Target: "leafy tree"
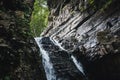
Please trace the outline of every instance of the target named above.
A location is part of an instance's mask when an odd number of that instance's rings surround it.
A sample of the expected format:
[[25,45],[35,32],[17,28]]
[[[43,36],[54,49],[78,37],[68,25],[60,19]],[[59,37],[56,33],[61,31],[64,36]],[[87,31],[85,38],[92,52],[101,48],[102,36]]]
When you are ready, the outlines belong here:
[[47,5],[47,1],[45,0],[36,0],[34,4],[34,9],[31,19],[31,23],[30,24],[32,33],[34,37],[40,36],[40,34],[44,29],[47,25],[48,23],[48,15],[49,13]]

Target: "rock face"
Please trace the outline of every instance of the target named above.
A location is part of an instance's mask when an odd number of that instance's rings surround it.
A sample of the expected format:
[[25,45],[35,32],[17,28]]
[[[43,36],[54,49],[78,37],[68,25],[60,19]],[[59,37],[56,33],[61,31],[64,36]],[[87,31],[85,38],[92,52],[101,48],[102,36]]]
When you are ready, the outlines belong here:
[[55,0],[57,1],[52,0],[48,0],[48,5],[50,10],[49,21],[49,25],[43,33],[41,34],[42,36],[51,37],[57,40],[62,46],[63,47],[74,55],[75,55],[78,60],[82,61],[82,63],[85,67],[87,75],[90,80],[120,80],[120,54],[120,16],[120,1],[118,0],[70,0]]
[[[77,69],[71,58],[70,54],[66,51],[62,50],[59,46],[55,45],[50,39],[49,37],[45,37],[41,39],[39,43],[40,43],[41,46],[42,44],[43,49],[47,52],[50,59],[52,66],[53,64],[54,73],[56,78],[54,80],[87,80],[86,76],[81,72]],[[54,79],[47,79],[49,80],[53,80]]]
[[30,32],[29,27],[30,18],[33,6],[34,0],[0,0],[0,80],[46,80],[44,73],[44,70],[41,61],[41,55],[39,58],[39,50]]

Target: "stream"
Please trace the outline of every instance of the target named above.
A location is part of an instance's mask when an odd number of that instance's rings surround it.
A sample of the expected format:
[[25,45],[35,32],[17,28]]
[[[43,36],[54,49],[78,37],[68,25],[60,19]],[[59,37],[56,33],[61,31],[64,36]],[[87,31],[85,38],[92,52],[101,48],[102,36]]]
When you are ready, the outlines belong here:
[[47,79],[48,80],[87,80],[86,76],[84,72],[84,70],[82,64],[78,61],[77,60],[74,56],[69,54],[69,52],[62,47],[60,43],[58,43],[55,39],[47,37],[36,37],[35,39],[40,49],[40,53],[42,56],[42,61],[45,71]]

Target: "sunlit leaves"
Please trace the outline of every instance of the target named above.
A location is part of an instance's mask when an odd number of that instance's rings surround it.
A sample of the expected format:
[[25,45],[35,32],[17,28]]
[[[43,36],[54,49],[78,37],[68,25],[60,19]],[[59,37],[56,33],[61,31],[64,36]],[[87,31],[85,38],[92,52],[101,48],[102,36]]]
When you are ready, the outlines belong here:
[[49,12],[47,7],[47,3],[46,0],[36,0],[34,4],[34,9],[31,19],[31,21],[30,26],[31,24],[31,29],[33,36],[36,36],[34,37],[39,36],[40,36],[40,34],[47,25],[48,21],[48,16]]

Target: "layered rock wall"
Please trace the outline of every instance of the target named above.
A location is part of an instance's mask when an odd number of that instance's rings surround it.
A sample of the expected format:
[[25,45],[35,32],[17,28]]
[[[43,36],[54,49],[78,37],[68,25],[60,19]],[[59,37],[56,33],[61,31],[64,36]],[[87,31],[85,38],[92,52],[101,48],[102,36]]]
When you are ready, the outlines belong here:
[[71,0],[48,0],[48,4],[50,12],[49,17],[49,25],[46,29],[41,35],[44,36],[51,37],[55,39],[67,50],[77,56],[78,59],[82,60],[83,64],[86,68],[86,70],[90,79],[93,80],[119,80],[120,78],[120,67],[119,69],[120,64],[119,60],[120,54],[119,56],[120,50],[120,16],[120,5],[119,7],[120,1],[118,0]]

